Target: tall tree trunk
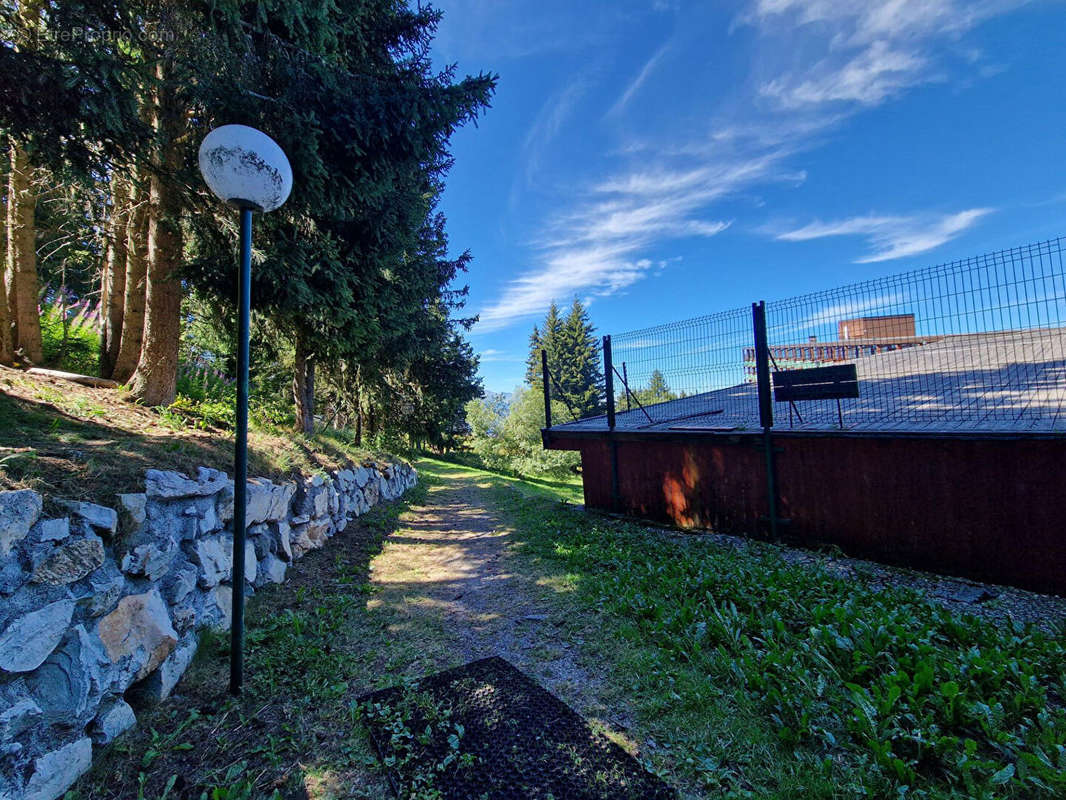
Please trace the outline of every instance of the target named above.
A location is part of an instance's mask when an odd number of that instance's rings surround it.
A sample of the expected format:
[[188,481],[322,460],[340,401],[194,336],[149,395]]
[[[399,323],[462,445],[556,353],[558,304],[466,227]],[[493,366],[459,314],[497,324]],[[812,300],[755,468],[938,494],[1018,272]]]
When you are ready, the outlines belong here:
[[10,150],[10,168],[8,192],[7,270],[9,283],[8,292],[15,322],[13,342],[14,347],[21,350],[24,357],[35,364],[41,364],[43,360],[41,333],[38,310],[39,288],[36,264],[36,239],[35,216],[37,198],[32,182],[31,168],[26,153],[17,142],[12,142]]
[[11,365],[14,360],[13,333],[12,328],[13,315],[9,300],[8,287],[9,281],[13,283],[13,279],[9,279],[7,272],[7,262],[6,257],[8,228],[7,217],[11,204],[7,201],[5,209],[4,242],[5,263],[4,268],[0,270],[0,364]]
[[137,181],[131,192],[132,203],[127,226],[125,280],[121,334],[119,338],[119,347],[111,377],[118,382],[128,381],[136,369],[140,356],[144,330],[146,291],[147,249],[147,190]]
[[112,375],[119,351],[124,310],[127,259],[127,241],[130,212],[130,189],[128,181],[122,177],[112,174],[111,212],[108,228],[109,238],[106,258],[101,280],[102,330],[100,349],[100,368],[102,377],[108,377]]
[[360,386],[361,367],[357,365],[355,370],[356,374],[353,384],[354,397],[354,403],[356,416],[355,444],[361,447],[363,439],[363,417],[362,402]]
[[314,355],[308,351],[306,340],[303,334],[298,332],[296,336],[295,349],[293,390],[296,409],[296,430],[308,435],[313,434],[314,416]]
[[156,71],[161,85],[156,89],[152,114],[153,126],[161,140],[149,182],[146,312],[143,341],[139,363],[130,381],[131,395],[147,405],[168,405],[173,402],[176,392],[180,331],[181,283],[176,274],[182,258],[182,234],[180,226],[181,197],[174,184],[174,176],[180,166],[180,145],[177,140],[181,131],[182,115],[174,89],[166,83],[168,70],[161,64]]

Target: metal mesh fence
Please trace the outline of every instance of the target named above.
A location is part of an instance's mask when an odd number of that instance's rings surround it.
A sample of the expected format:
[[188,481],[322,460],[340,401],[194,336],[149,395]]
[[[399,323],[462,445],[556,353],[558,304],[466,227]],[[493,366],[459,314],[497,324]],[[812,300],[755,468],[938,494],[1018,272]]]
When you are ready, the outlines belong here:
[[[745,382],[744,350],[752,342],[752,318],[750,308],[740,308],[632,332],[611,337],[614,368],[618,370],[614,383],[618,415],[618,428],[639,428],[647,425],[673,422],[680,426],[688,419],[699,425],[731,427],[758,413],[756,396]],[[728,416],[722,399],[731,399]]]
[[[774,372],[854,363],[859,385],[859,398],[774,403],[775,427],[806,429],[1043,432],[1066,431],[1066,276],[1061,238],[766,304],[769,357]],[[751,308],[739,309],[613,336],[617,429],[742,429],[759,427],[755,349]],[[580,427],[606,427],[602,417],[573,423]]]

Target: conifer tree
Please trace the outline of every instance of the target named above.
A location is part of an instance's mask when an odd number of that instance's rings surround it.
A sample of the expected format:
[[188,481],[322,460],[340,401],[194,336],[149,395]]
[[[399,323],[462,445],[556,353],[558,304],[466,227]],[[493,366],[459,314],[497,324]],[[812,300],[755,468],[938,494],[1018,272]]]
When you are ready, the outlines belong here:
[[541,351],[543,346],[538,326],[535,325],[529,339],[529,354],[527,358],[526,365],[525,382],[532,387],[540,387],[542,378],[542,364]]
[[600,353],[596,338],[586,310],[580,300],[575,299],[563,326],[560,337],[560,361],[558,377],[562,391],[580,417],[593,416],[603,411],[603,389],[604,381],[600,365]]
[[600,351],[587,311],[579,300],[575,299],[566,318],[562,317],[556,304],[551,304],[542,328],[535,327],[530,339],[530,351],[527,361],[526,381],[532,387],[540,388],[540,349],[547,351],[553,396],[564,401],[579,418],[603,413],[603,378],[600,366]]

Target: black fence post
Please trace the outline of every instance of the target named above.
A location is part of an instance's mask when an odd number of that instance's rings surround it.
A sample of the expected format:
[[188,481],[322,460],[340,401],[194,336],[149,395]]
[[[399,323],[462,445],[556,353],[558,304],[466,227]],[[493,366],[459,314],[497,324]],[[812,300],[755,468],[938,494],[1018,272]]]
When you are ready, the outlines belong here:
[[614,396],[613,367],[611,348],[611,337],[607,335],[603,337],[603,355],[605,382],[608,429],[612,431],[615,427],[615,400]]
[[614,439],[613,434],[616,422],[615,418],[614,373],[611,345],[611,337],[607,335],[602,338],[607,413],[610,465],[611,463],[612,510],[618,512],[622,507],[621,499],[617,443]]
[[777,495],[775,457],[772,437],[773,411],[769,363],[769,352],[765,310],[765,301],[752,304],[756,369],[760,418],[760,422],[763,432],[763,443],[765,456],[769,519],[771,536],[776,539],[778,535]]
[[629,389],[627,369],[626,361],[622,361],[622,375],[626,396],[626,411],[631,411],[631,403],[630,399],[632,394]]
[[765,312],[765,302],[752,303],[756,369],[760,423],[761,427],[765,430],[773,427],[773,412],[769,364],[769,351]]
[[545,428],[552,428],[551,413],[551,404],[550,379],[548,367],[548,358],[546,350],[542,348],[541,353],[542,378],[545,414]]

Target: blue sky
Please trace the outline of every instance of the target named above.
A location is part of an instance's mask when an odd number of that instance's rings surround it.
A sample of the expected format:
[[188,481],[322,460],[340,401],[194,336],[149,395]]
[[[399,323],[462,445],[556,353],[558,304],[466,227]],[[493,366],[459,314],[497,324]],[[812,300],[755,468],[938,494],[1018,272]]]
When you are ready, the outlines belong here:
[[438,64],[456,63],[461,72],[493,71],[501,75],[494,104],[477,126],[459,130],[452,143],[456,160],[443,201],[453,250],[471,249],[469,309],[482,318],[471,334],[487,390],[508,391],[522,381],[529,332],[553,301],[586,300],[599,333],[614,333],[886,274],[1066,234],[1066,3],[1000,0],[750,0],[743,2],[516,0],[439,0],[444,16],[433,51]]

